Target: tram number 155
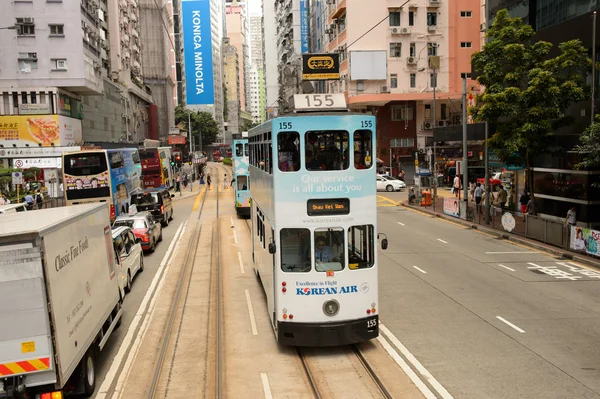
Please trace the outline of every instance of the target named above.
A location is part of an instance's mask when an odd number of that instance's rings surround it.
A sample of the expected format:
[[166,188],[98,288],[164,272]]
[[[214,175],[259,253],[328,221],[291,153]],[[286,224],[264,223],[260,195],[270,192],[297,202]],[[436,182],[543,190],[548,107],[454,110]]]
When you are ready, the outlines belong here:
[[373,328],[377,326],[377,319],[370,319],[372,320],[367,320],[367,328]]

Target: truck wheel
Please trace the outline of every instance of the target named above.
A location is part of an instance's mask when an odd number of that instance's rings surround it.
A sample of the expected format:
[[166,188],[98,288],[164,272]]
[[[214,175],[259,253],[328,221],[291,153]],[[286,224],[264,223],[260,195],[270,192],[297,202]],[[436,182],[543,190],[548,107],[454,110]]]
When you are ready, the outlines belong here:
[[96,380],[95,379],[95,358],[91,349],[86,353],[83,359],[83,382],[85,395],[89,397],[94,393]]

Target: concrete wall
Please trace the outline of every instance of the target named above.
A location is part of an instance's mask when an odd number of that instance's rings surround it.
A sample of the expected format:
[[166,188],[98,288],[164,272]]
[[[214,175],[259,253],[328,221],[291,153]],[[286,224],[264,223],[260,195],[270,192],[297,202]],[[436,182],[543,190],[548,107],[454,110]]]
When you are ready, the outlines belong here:
[[84,142],[91,141],[100,141],[119,142],[121,138],[125,139],[125,125],[122,116],[124,109],[121,99],[121,88],[105,79],[103,83],[104,94],[100,96],[89,96],[83,97],[84,118],[82,121],[82,132]]

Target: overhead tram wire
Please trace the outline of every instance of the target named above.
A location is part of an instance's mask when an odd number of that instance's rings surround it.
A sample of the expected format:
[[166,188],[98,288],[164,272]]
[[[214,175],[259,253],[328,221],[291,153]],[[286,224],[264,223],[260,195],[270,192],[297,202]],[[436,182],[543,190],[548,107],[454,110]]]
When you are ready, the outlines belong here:
[[[346,49],[347,49],[357,42],[377,27],[384,22],[389,19],[390,15],[388,11],[388,15],[376,24],[373,26],[359,37],[346,47]],[[405,5],[411,1],[412,0],[407,0],[400,6],[392,10],[394,11],[391,12],[396,12],[402,9]]]

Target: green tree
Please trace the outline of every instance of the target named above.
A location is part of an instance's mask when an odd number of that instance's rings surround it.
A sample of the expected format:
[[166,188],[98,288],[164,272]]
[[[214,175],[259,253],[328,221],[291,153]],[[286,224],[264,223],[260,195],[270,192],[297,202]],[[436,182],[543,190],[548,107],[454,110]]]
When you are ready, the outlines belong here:
[[194,112],[186,109],[182,106],[178,105],[175,110],[175,125],[183,124],[188,130],[188,115],[189,113],[192,125],[192,133],[195,138],[196,145],[199,145],[199,137],[201,131],[202,133],[202,143],[203,147],[212,144],[216,139],[219,132],[218,125],[210,113],[206,112]]
[[248,131],[253,128],[259,125],[261,123],[253,122],[255,121],[244,120],[242,126],[241,131]]
[[573,119],[565,114],[569,106],[588,97],[590,89],[586,84],[586,78],[592,70],[592,62],[585,47],[577,39],[558,44],[558,55],[551,57],[552,43],[533,40],[535,32],[531,26],[524,24],[520,18],[511,18],[506,10],[500,10],[488,32],[488,41],[483,50],[472,55],[472,65],[481,73],[476,80],[485,87],[485,91],[477,96],[477,105],[469,109],[475,121],[480,122],[487,121],[496,126],[496,130],[489,140],[489,144],[506,163],[517,163],[526,164],[531,178],[531,167],[534,156],[546,151],[556,130],[570,125]]
[[224,83],[222,88],[223,90],[223,119],[226,123],[228,120],[228,114],[229,116],[228,109],[228,92],[227,88],[225,84]]
[[596,116],[596,121],[585,130],[579,138],[580,144],[575,147],[575,149],[582,157],[581,162],[575,166],[579,169],[592,170],[600,168],[600,123],[599,116]]

